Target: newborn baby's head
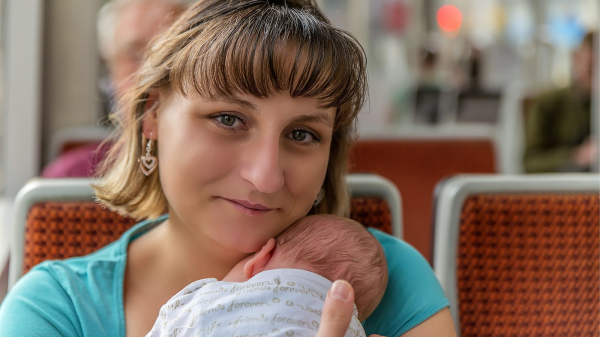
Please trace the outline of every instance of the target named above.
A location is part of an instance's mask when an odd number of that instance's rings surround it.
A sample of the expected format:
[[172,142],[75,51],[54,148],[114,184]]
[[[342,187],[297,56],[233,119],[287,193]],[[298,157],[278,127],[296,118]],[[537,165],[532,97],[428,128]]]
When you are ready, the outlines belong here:
[[299,220],[282,233],[275,239],[271,239],[259,252],[241,262],[222,280],[227,281],[244,281],[262,271],[267,270],[286,268],[303,269],[320,275],[332,281],[342,278],[351,284],[355,292],[355,303],[357,307],[360,321],[366,319],[375,309],[381,300],[386,289],[388,278],[387,264],[383,250],[378,241],[361,224],[346,218],[330,215],[312,215]]

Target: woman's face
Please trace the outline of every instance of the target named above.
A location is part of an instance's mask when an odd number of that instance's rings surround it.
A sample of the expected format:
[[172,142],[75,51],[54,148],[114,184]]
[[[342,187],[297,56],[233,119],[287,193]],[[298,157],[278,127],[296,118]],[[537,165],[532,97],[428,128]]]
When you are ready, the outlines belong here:
[[279,93],[264,99],[244,95],[211,101],[199,98],[185,98],[176,92],[160,95],[158,112],[147,114],[144,121],[144,132],[159,142],[159,171],[162,187],[169,204],[169,213],[196,235],[208,238],[227,249],[247,253],[255,252],[270,238],[276,236],[309,211],[324,181],[329,157],[336,108],[320,109],[316,99],[302,98],[293,99],[286,93]]

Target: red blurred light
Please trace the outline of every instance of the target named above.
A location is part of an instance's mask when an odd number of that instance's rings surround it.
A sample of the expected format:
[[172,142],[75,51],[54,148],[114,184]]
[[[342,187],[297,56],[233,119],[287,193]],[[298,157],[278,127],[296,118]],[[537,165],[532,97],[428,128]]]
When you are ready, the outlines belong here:
[[445,5],[440,7],[437,13],[437,20],[438,24],[442,30],[449,32],[453,32],[458,30],[462,23],[462,15],[460,11],[457,7],[450,5]]

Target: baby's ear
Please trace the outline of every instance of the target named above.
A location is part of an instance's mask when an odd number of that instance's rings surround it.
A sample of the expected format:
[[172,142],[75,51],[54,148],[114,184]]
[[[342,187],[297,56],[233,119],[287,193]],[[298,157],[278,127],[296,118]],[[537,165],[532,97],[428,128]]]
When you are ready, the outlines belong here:
[[264,269],[267,264],[271,258],[273,249],[274,249],[276,241],[274,238],[270,238],[266,244],[262,247],[260,251],[256,252],[252,258],[245,264],[244,269],[244,273],[245,277],[249,279]]

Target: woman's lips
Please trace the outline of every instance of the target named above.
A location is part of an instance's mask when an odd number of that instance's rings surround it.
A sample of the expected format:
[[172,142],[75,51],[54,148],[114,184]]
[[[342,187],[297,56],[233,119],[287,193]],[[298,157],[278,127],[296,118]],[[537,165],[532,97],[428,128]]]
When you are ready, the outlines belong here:
[[247,201],[242,200],[222,198],[224,200],[228,202],[237,210],[246,215],[250,216],[254,216],[263,215],[271,211],[275,210],[274,208],[270,208],[261,204],[252,204]]

